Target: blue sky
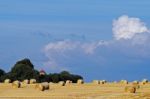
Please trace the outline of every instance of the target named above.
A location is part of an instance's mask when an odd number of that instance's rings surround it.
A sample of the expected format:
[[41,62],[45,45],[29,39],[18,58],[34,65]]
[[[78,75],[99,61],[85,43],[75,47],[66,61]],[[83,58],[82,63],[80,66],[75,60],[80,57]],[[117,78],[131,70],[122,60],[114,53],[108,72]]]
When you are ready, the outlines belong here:
[[[70,72],[83,75],[86,81],[89,81],[93,79],[101,79],[114,80],[125,79],[132,80],[145,78],[149,78],[150,74],[149,69],[150,60],[149,53],[149,31],[150,23],[149,16],[150,18],[149,9],[150,1],[148,0],[136,1],[138,0],[128,0],[124,1],[116,0],[112,1],[102,0],[0,0],[0,68],[9,71],[16,61],[25,58],[30,58],[34,64],[37,69],[44,69],[48,72],[59,72],[62,70],[69,70]],[[129,31],[125,32],[121,29],[125,28],[119,25],[124,23],[128,30]],[[134,23],[133,27],[128,28],[132,22]],[[116,20],[116,25],[114,21],[114,20]],[[125,22],[121,20],[127,20]],[[137,21],[137,19],[141,21]]]

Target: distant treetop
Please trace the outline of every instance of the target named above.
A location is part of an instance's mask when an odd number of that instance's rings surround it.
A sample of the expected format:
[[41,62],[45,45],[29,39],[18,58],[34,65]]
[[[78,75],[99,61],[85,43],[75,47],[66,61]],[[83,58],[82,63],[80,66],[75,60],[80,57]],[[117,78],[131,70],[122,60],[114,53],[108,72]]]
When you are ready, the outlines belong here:
[[29,66],[30,66],[33,70],[34,66],[28,58],[26,58],[17,62],[16,63],[15,65],[20,64],[28,65]]

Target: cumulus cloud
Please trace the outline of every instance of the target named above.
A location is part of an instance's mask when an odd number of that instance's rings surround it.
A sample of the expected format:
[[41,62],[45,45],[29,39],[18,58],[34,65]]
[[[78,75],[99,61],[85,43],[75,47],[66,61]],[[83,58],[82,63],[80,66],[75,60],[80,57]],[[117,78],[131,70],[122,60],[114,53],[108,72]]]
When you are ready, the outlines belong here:
[[126,15],[124,15],[118,18],[118,19],[113,21],[113,28],[114,38],[118,40],[121,39],[130,39],[132,38],[137,34],[148,32],[149,32],[149,31],[144,22],[142,22],[139,18],[129,17]]
[[106,45],[109,43],[101,40],[96,42],[89,42],[91,43],[87,42],[89,43],[85,42],[87,43],[83,42],[75,41],[68,40],[64,40],[62,41],[52,42],[46,45],[44,49],[44,53],[45,51],[46,53],[51,51],[60,52],[58,53],[63,53],[67,51],[71,51],[77,49],[75,50],[80,49],[84,52],[83,53],[87,54],[91,54],[95,52],[93,51],[98,48],[97,47],[101,46]]
[[114,21],[113,26],[113,30],[115,39],[110,40],[89,41],[90,42],[81,41],[67,40],[55,41],[51,42],[46,45],[45,46],[43,50],[45,55],[47,59],[44,64],[47,69],[54,71],[68,70],[73,71],[85,71],[82,75],[87,76],[85,75],[84,75],[86,69],[87,74],[92,75],[98,75],[100,78],[100,74],[93,74],[97,72],[93,72],[95,71],[101,72],[106,71],[102,74],[108,75],[104,73],[109,69],[113,73],[120,74],[120,70],[117,68],[123,69],[122,72],[123,73],[125,69],[130,68],[129,66],[133,66],[139,64],[143,62],[145,63],[145,60],[149,60],[150,58],[150,54],[149,49],[150,51],[150,44],[147,42],[150,42],[150,35],[148,32],[149,30],[141,20],[137,18],[131,18],[127,16],[121,16],[119,19]]
[[91,43],[83,42],[67,40],[62,40],[64,41],[51,42],[45,46],[43,50],[45,54],[45,55],[47,58],[47,62],[44,63],[44,66],[46,66],[50,68],[50,69],[55,71],[56,70],[60,70],[60,71],[65,69],[69,69],[63,66],[67,66],[69,62],[71,62],[75,61],[79,59],[79,61],[81,57],[86,60],[86,59],[90,59],[91,55],[93,55],[94,54],[96,49],[100,46],[106,46],[107,44],[108,43],[104,41],[90,42]]
[[[130,60],[135,59],[139,58],[137,59],[143,58],[141,59],[146,59],[150,58],[150,54],[149,52],[150,48],[150,44],[147,43],[143,44],[138,44],[134,41],[140,37],[137,37],[132,40],[113,40],[105,42],[103,41],[98,41],[86,43],[84,42],[68,41],[62,41],[52,42],[46,45],[44,49],[44,52],[47,58],[47,61],[44,63],[45,67],[49,68],[49,69],[54,71],[69,70],[75,68],[88,68],[86,67],[87,65],[91,66],[89,68],[92,68],[92,66],[96,66],[96,68],[103,66],[105,67],[106,66],[107,67],[109,63],[113,62],[113,61],[117,63],[121,58],[123,62],[125,59]],[[149,39],[145,40],[144,38],[144,42],[148,42],[150,41]],[[139,38],[142,39],[142,38],[143,37]]]

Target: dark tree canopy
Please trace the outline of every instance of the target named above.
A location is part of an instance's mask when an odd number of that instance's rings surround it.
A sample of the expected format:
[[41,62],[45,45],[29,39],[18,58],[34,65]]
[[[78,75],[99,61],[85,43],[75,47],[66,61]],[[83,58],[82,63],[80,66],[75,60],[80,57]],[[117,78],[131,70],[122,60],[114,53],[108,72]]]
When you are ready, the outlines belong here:
[[34,66],[28,58],[26,58],[17,62],[16,63],[15,65],[19,64],[23,64],[28,66],[32,68],[33,70]]
[[19,79],[17,80],[29,79],[31,79],[29,78],[33,76],[33,69],[27,65],[23,64],[17,64],[12,68],[11,73],[12,75],[13,73],[14,78]]
[[57,83],[60,81],[60,75],[57,73],[53,73],[55,74],[51,74],[49,77],[51,78],[52,82]]
[[71,74],[67,71],[63,71],[59,73],[62,75],[69,75]]
[[1,69],[0,70],[0,83],[2,80],[2,76],[6,75],[5,74],[5,71]]
[[74,83],[76,83],[78,79],[82,79],[84,78],[79,75],[70,74],[68,71],[63,71],[59,73],[49,74],[49,78],[51,82],[58,83],[56,82],[63,81],[70,80]]
[[11,79],[11,81],[18,80],[22,81],[26,79],[31,79],[33,78],[37,80],[37,82],[52,82],[56,83],[60,81],[63,81],[70,80],[74,83],[76,83],[78,79],[83,79],[80,75],[76,75],[72,74],[67,71],[63,71],[59,73],[55,73],[47,75],[45,72],[45,75],[40,75],[39,71],[35,70],[34,67],[34,66],[29,59],[25,58],[25,59],[19,61],[12,67],[10,72],[6,73],[5,72],[4,70],[0,69],[0,82],[5,80],[6,79]]
[[5,74],[5,71],[1,69],[0,70],[0,77]]
[[16,63],[12,68],[10,72],[10,73],[12,77],[10,77],[14,80],[21,80],[34,78],[38,78],[39,72],[35,70],[34,71],[34,66],[33,65],[29,59],[23,59],[23,60],[16,62]]

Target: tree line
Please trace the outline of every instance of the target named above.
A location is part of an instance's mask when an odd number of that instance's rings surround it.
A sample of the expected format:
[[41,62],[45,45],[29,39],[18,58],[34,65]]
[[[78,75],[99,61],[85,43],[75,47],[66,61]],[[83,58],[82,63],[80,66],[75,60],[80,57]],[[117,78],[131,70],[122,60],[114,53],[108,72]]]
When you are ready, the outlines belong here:
[[76,83],[78,79],[83,79],[83,77],[79,75],[72,74],[67,71],[63,71],[59,73],[50,73],[48,74],[43,71],[42,72],[45,74],[41,74],[41,71],[39,71],[34,68],[34,66],[29,59],[26,58],[26,59],[21,60],[16,62],[16,64],[12,67],[10,71],[6,73],[4,70],[0,69],[0,82],[4,82],[5,79],[11,79],[9,80],[13,81],[17,80],[22,81],[26,79],[36,79],[38,83],[39,81],[39,83],[42,82],[49,82],[58,83],[59,81],[63,81],[70,80],[74,83]]

